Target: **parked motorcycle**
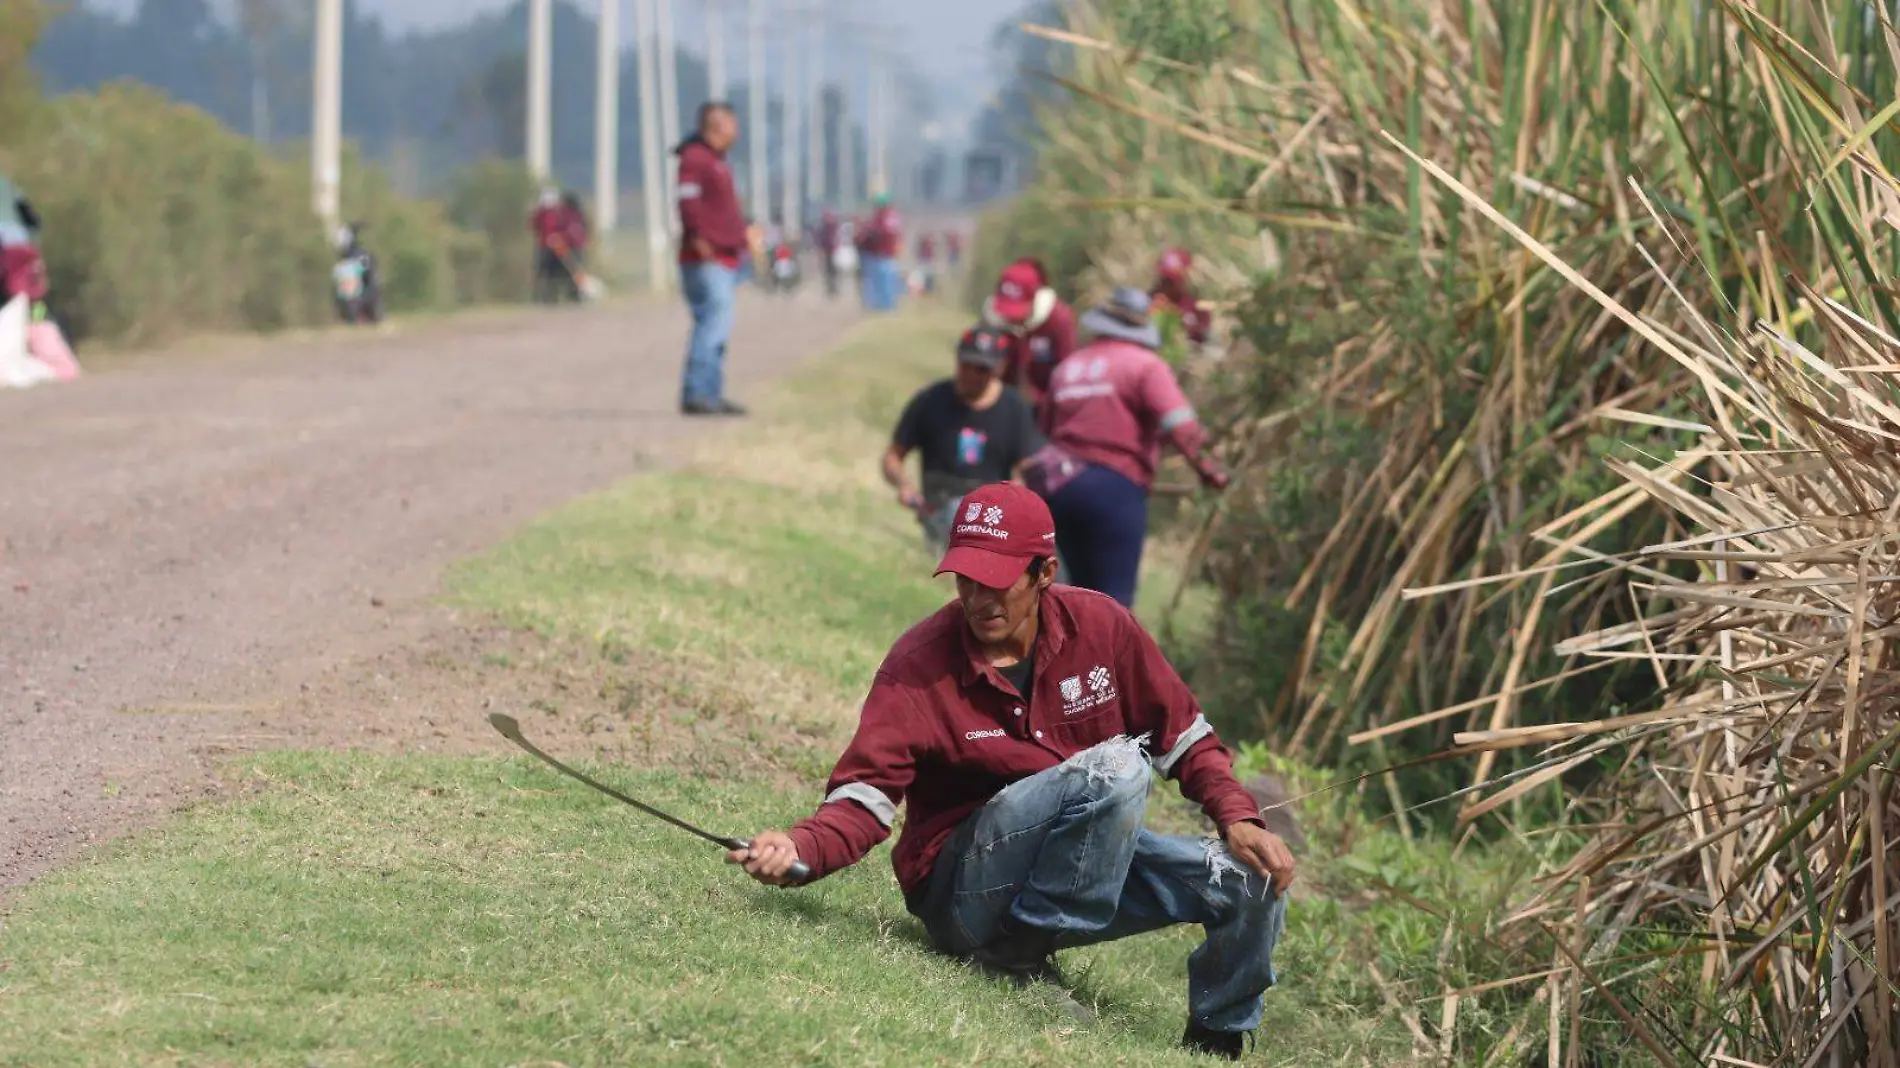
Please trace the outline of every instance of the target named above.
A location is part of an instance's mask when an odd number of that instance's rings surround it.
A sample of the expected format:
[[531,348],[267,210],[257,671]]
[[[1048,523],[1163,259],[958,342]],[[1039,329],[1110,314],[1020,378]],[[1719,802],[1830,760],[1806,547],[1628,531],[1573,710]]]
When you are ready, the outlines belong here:
[[339,228],[336,238],[338,257],[332,268],[333,293],[339,316],[346,324],[376,324],[382,320],[382,296],[375,257],[360,243],[360,223]]

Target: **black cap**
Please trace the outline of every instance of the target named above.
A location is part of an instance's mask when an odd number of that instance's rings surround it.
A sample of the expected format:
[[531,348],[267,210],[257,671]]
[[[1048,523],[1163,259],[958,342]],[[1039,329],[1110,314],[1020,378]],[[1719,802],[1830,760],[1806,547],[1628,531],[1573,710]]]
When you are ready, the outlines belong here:
[[981,366],[991,370],[999,370],[1006,361],[1008,341],[1008,335],[984,326],[977,326],[965,332],[957,343],[957,362]]

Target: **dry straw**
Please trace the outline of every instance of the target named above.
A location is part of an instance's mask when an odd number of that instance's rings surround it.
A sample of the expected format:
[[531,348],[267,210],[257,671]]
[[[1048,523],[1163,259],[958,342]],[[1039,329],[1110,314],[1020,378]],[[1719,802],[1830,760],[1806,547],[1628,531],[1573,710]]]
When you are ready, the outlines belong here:
[[[1502,989],[1536,989],[1488,1057],[1500,1065],[1538,1039],[1548,1064],[1581,1065],[1606,1025],[1659,1064],[1897,1066],[1900,697],[1889,645],[1900,632],[1900,320],[1893,300],[1900,187],[1882,157],[1900,147],[1900,41],[1880,4],[1810,0],[1312,0],[1234,0],[1219,58],[1176,59],[1163,40],[1126,42],[1117,27],[1155,26],[1155,0],[1106,0],[1045,33],[1081,55],[1045,172],[1079,204],[1121,216],[1108,264],[1185,231],[1220,271],[1248,272],[1264,225],[1290,238],[1280,294],[1298,293],[1361,322],[1303,372],[1283,405],[1238,413],[1229,447],[1246,466],[1212,557],[1231,603],[1271,599],[1310,620],[1283,702],[1264,718],[1292,750],[1331,758],[1355,746],[1452,746],[1468,756],[1463,818],[1495,820],[1585,768],[1593,777],[1565,805],[1569,848],[1500,930],[1546,964],[1445,1000],[1442,1047],[1452,1057],[1459,1005]],[[1275,466],[1298,464],[1312,424],[1345,418],[1379,444],[1328,484],[1334,522],[1311,536],[1246,526],[1246,515],[1271,513]],[[1406,265],[1406,278],[1344,270],[1341,257],[1374,250]],[[1387,779],[1395,809],[1414,805]]]

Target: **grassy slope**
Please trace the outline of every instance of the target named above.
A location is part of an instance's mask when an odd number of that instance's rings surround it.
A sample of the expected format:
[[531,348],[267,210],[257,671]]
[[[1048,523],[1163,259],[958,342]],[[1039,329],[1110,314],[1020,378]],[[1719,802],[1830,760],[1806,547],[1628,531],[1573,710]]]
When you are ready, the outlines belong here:
[[[506,753],[484,760],[272,753],[233,764],[231,775],[257,788],[120,844],[27,890],[0,930],[0,1064],[652,1064],[665,1065],[1190,1064],[1173,1050],[1185,999],[1183,961],[1196,936],[1185,929],[1070,955],[1066,962],[1104,1018],[1090,1033],[1065,1028],[1044,997],[1008,992],[926,952],[899,899],[884,853],[811,889],[770,892],[721,867],[716,852]],[[909,521],[878,488],[872,459],[904,393],[942,363],[951,320],[929,315],[878,323],[786,388],[760,418],[674,473],[646,475],[565,509],[452,576],[458,598],[549,634],[598,644],[602,667],[659,656],[673,701],[723,725],[647,724],[680,746],[662,768],[603,771],[622,786],[715,828],[741,833],[802,815],[853,717],[855,698],[891,638],[943,599]],[[1435,974],[1439,922],[1394,905],[1342,904],[1352,872],[1316,856],[1308,879],[1334,891],[1297,900],[1260,1043],[1262,1064],[1393,1064],[1412,1052],[1411,1040],[1366,976],[1374,948],[1394,975]],[[1389,835],[1359,831],[1350,864],[1430,898],[1450,890],[1452,866],[1403,848]],[[756,763],[706,760],[702,749],[762,750]],[[1188,826],[1178,801],[1166,801],[1158,817]],[[528,724],[559,709],[515,710]]]

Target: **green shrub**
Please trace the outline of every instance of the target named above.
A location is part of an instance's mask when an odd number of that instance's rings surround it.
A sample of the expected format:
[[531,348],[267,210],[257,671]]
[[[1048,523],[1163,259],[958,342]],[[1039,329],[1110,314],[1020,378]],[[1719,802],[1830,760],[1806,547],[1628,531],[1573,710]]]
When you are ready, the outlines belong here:
[[532,272],[533,243],[526,225],[527,207],[533,200],[537,185],[525,167],[513,162],[489,161],[469,167],[454,181],[447,203],[448,218],[466,235],[475,235],[478,240],[461,242],[456,249],[458,281],[467,288],[461,300],[504,299],[527,290]]
[[[55,309],[73,336],[130,345],[150,344],[191,331],[265,331],[327,323],[333,316],[329,291],[330,237],[314,216],[306,150],[295,147],[280,157],[201,112],[134,84],[111,85],[96,93],[38,99],[25,64],[33,34],[46,15],[38,0],[0,0],[0,170],[12,177],[44,217],[42,245]],[[349,151],[344,161],[340,199],[344,219],[364,224],[364,241],[380,260],[388,310],[408,314],[475,302],[522,299],[526,272],[528,183],[514,167],[486,164],[457,182],[457,202],[450,207],[400,196],[384,173]],[[462,205],[468,189],[474,199],[480,210]]]

